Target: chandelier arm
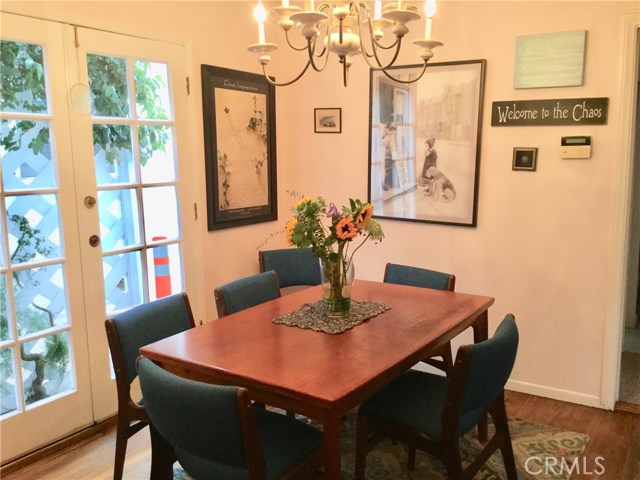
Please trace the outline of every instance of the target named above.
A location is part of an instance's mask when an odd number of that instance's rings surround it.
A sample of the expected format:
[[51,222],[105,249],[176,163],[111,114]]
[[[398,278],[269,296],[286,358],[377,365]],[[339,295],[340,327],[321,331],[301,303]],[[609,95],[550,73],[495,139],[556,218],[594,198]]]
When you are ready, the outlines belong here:
[[369,67],[378,70],[383,70],[388,68],[392,66],[396,61],[400,51],[402,42],[401,43],[402,37],[397,37],[397,47],[393,57],[388,64],[383,66],[378,55],[375,44],[373,50],[373,57],[375,57],[375,63],[371,62],[367,55],[363,55],[364,58]]
[[266,72],[266,64],[262,64],[263,74],[267,82],[271,85],[281,87],[287,86],[292,84],[299,80],[306,72],[311,64],[310,58],[300,74],[290,81],[281,83],[278,83],[272,80],[271,79]]
[[410,84],[416,82],[421,79],[424,74],[426,71],[428,60],[427,62],[425,59],[423,68],[421,72],[417,78],[410,80],[403,80],[395,78],[387,72],[386,67],[385,68],[381,68],[375,69],[374,67],[374,70],[380,71],[385,74],[388,78],[396,82],[406,84]]
[[[368,6],[364,3],[353,2],[352,6],[355,6],[356,15],[358,20],[358,26],[360,30],[360,25],[362,21],[360,13],[360,8],[364,8],[366,16],[369,20],[368,24],[368,28],[373,48],[377,47],[386,50],[396,47],[400,38],[396,36],[396,39],[393,43],[388,45],[384,45],[378,41],[375,37],[373,30],[373,23],[371,20],[371,15]],[[361,47],[364,53],[364,48],[362,42],[362,35],[361,37]],[[369,57],[374,55],[367,54]]]
[[285,36],[287,43],[291,49],[292,49],[295,51],[302,51],[307,50],[307,45],[301,47],[297,47],[292,44],[289,37],[288,32],[288,30],[285,30]]
[[[324,70],[328,63],[328,59],[329,55],[326,47],[324,47],[321,54],[319,55],[314,54],[315,46],[315,39],[313,42],[313,48],[312,45],[312,41],[308,39],[308,49],[309,63],[313,68],[316,72],[320,72]],[[321,59],[324,55],[324,62],[321,66],[317,66],[313,56],[317,56]]]

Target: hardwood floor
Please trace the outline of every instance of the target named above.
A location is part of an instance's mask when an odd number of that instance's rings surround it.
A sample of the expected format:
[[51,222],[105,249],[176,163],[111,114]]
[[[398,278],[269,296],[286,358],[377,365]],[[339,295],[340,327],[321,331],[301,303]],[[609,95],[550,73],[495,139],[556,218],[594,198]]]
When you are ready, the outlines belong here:
[[[640,480],[640,414],[620,411],[613,412],[512,392],[506,392],[508,416],[588,434],[591,439],[584,453],[584,462],[590,473],[571,476],[572,480],[580,478],[616,480]],[[106,480],[111,479],[115,441],[115,427],[110,427],[104,431],[45,458],[12,472],[2,472],[2,480]],[[124,475],[125,480],[149,479],[150,445],[148,431],[144,430],[129,440]],[[593,474],[597,467],[595,460],[599,455],[606,471],[601,475]]]

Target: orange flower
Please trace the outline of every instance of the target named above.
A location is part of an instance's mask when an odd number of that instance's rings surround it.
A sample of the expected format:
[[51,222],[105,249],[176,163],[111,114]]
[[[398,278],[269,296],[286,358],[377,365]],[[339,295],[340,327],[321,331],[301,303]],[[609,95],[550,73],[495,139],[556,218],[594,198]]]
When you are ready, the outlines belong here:
[[353,222],[353,218],[350,216],[346,216],[339,221],[336,226],[336,234],[339,239],[346,240],[350,240],[358,235],[358,231],[355,226]]
[[373,216],[373,206],[367,202],[362,208],[356,219],[355,224],[356,228],[361,231],[366,229],[370,222]]
[[285,227],[285,241],[288,246],[293,246],[294,244],[292,237],[294,233],[296,225],[297,225],[298,221],[295,217],[291,217],[287,223]]

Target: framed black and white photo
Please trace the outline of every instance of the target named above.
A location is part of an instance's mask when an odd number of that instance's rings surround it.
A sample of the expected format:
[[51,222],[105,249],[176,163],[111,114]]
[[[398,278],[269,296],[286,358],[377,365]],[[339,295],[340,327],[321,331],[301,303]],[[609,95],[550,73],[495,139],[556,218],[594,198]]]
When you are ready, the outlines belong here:
[[[477,213],[484,83],[486,60],[473,60],[428,64],[426,72],[416,83],[403,83],[392,80],[381,71],[372,69],[370,76],[370,119],[368,200],[373,204],[376,218],[476,227]],[[392,77],[405,82],[416,78],[422,70],[422,65],[391,67],[388,72]]]
[[513,151],[512,170],[536,171],[537,153],[537,148],[529,148],[515,147]]
[[275,109],[275,88],[260,75],[202,64],[203,114],[206,170],[208,230],[215,230],[277,220],[277,201]]
[[341,108],[314,108],[314,133],[341,133]]

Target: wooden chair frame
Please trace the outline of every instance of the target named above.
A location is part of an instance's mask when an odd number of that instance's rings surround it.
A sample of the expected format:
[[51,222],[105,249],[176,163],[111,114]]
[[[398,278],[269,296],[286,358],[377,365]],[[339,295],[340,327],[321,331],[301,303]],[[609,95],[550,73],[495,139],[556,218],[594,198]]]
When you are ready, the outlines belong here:
[[438,441],[434,441],[419,433],[379,418],[358,414],[356,438],[356,480],[364,479],[367,454],[376,443],[377,435],[371,435],[372,431],[409,445],[408,465],[410,469],[414,469],[416,448],[427,452],[439,458],[445,465],[449,478],[453,480],[471,480],[497,448],[501,450],[508,480],[518,480],[509,429],[503,390],[487,405],[487,410],[494,422],[496,432],[478,456],[466,469],[462,468],[459,445],[459,421],[463,389],[468,375],[469,349],[465,346],[460,346],[452,373],[442,416],[442,438]]
[[[127,377],[127,368],[120,340],[115,322],[112,318],[106,318],[105,327],[115,375],[118,405],[116,443],[113,480],[122,480],[128,439],[149,424],[149,418],[144,406],[135,402],[131,396],[131,384]],[[195,328],[195,322],[187,294],[183,293],[183,298],[190,320],[191,328]],[[155,437],[152,432],[152,442]]]
[[[430,353],[429,357],[422,360],[423,363],[426,363],[443,371],[448,374],[453,370],[453,358],[450,341],[437,347]],[[448,276],[447,291],[453,292],[455,289],[456,277],[452,274],[447,274]],[[383,282],[387,282],[388,274],[391,263],[386,263],[385,268]],[[443,359],[441,360],[432,357],[440,357]]]

